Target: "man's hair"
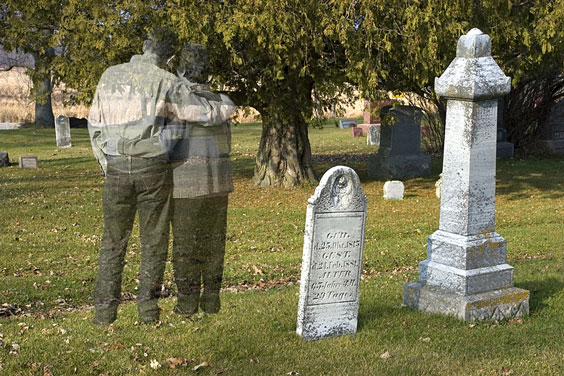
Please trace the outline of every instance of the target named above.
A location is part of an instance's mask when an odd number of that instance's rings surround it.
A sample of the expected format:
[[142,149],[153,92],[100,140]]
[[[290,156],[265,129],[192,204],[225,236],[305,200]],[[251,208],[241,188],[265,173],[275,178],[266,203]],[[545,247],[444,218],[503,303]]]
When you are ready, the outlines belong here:
[[143,52],[150,51],[154,53],[162,59],[167,60],[175,54],[176,48],[178,44],[178,37],[173,31],[166,27],[160,27],[153,31],[145,42],[143,46]]

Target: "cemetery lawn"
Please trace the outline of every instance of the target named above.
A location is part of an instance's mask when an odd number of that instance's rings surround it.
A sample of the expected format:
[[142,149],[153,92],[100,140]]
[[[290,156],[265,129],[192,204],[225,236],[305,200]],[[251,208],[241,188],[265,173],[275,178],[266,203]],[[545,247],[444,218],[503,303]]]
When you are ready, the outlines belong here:
[[[161,323],[153,325],[137,324],[135,299],[139,260],[138,231],[134,229],[127,254],[123,278],[123,299],[117,322],[109,328],[92,326],[92,291],[97,269],[97,255],[103,228],[101,201],[103,179],[91,152],[87,129],[72,129],[72,148],[56,148],[54,129],[0,130],[0,151],[8,151],[12,165],[0,170],[0,375],[127,375],[131,374],[272,375],[524,375],[564,375],[564,283],[562,263],[564,254],[564,158],[535,158],[498,160],[496,229],[508,242],[507,262],[515,268],[515,286],[531,291],[530,315],[524,319],[471,324],[440,316],[424,314],[402,307],[402,287],[405,282],[417,280],[417,264],[426,258],[426,237],[438,228],[439,205],[434,185],[442,166],[440,158],[434,158],[430,177],[405,180],[406,198],[402,201],[382,200],[383,181],[370,180],[367,175],[367,154],[376,150],[366,145],[366,138],[351,138],[351,130],[338,130],[330,123],[323,129],[309,129],[316,170],[321,174],[334,165],[346,165],[357,170],[368,200],[368,207],[358,334],[315,342],[304,342],[295,332],[306,203],[316,187],[306,186],[296,189],[258,189],[250,183],[261,129],[259,124],[241,124],[233,127],[233,165],[236,191],[230,196],[222,310],[216,315],[198,315],[188,318],[173,314],[175,290],[170,262],[165,273],[166,290],[171,296],[162,300]],[[40,169],[21,169],[16,165],[19,156],[37,155]]]

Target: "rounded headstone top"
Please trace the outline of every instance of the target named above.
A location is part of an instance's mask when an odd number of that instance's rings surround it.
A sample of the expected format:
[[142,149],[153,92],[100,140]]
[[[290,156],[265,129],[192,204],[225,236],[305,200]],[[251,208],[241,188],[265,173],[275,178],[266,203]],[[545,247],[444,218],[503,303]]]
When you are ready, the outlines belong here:
[[471,35],[479,35],[484,33],[480,30],[481,29],[475,28],[472,29],[466,34],[470,36]]

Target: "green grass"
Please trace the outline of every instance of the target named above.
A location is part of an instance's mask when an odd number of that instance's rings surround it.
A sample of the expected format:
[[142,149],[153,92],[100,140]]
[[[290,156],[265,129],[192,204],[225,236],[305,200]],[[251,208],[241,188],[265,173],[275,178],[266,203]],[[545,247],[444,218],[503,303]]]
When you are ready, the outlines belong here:
[[[330,123],[323,129],[309,129],[316,167],[320,175],[335,164],[347,165],[357,170],[369,201],[358,330],[356,335],[308,343],[294,335],[306,204],[315,187],[309,185],[296,189],[259,189],[250,184],[261,128],[256,124],[243,124],[233,127],[233,161],[236,191],[230,196],[227,248],[222,311],[217,315],[203,315],[188,319],[172,314],[175,297],[164,299],[161,326],[136,325],[135,303],[122,304],[118,319],[110,330],[92,326],[91,295],[97,267],[97,253],[102,232],[101,194],[104,181],[93,158],[86,130],[72,129],[73,148],[56,148],[54,129],[1,130],[0,151],[8,151],[13,165],[0,170],[0,304],[16,304],[25,314],[0,319],[0,375],[39,374],[162,374],[283,375],[294,372],[304,375],[402,375],[425,374],[433,375],[564,374],[564,281],[562,274],[564,219],[564,160],[560,158],[537,158],[497,160],[497,230],[508,242],[508,263],[515,267],[515,285],[531,291],[531,315],[523,320],[471,325],[449,318],[422,314],[401,307],[402,283],[417,280],[417,264],[426,258],[425,240],[438,226],[439,202],[434,193],[434,184],[441,169],[441,159],[433,159],[432,176],[406,180],[406,198],[402,201],[382,200],[383,182],[367,178],[366,154],[374,151],[363,138],[352,138],[349,130],[338,130]],[[134,230],[127,255],[122,288],[127,297],[135,294],[138,265],[138,233]],[[20,169],[15,162],[24,155],[36,155],[40,161],[38,170]],[[253,290],[235,293],[253,286],[278,286],[265,291]],[[170,264],[164,277],[174,295]],[[177,359],[184,363],[171,368],[166,359]],[[157,360],[162,367],[152,370],[150,360]],[[386,361],[379,356],[387,351],[394,355]],[[205,361],[209,365],[191,370]]]

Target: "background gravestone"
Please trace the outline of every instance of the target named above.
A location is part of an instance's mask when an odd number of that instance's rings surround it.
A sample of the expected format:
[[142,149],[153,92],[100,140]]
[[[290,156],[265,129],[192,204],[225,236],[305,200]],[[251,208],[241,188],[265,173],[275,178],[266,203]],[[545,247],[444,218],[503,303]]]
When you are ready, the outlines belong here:
[[548,116],[539,124],[541,134],[538,142],[539,146],[552,154],[559,155],[564,154],[564,100],[562,100],[553,104],[553,105]]
[[356,127],[356,121],[349,119],[342,119],[344,120],[339,120],[339,127],[340,129],[344,129],[354,127]]
[[37,157],[33,156],[23,156],[19,157],[19,167],[22,168],[38,168],[38,161]]
[[4,167],[9,166],[9,156],[7,152],[0,152],[0,167]]
[[367,145],[375,146],[379,146],[380,142],[380,125],[378,124],[370,124],[369,126],[369,130],[367,134]]
[[58,147],[72,147],[71,140],[70,125],[69,118],[63,114],[61,114],[56,117],[55,121],[56,141]]
[[384,185],[383,190],[383,198],[387,200],[400,200],[404,198],[404,193],[405,189],[404,184],[400,181],[395,180],[391,181],[387,181]]
[[356,332],[359,303],[359,286],[362,268],[362,258],[364,242],[364,235],[367,207],[367,200],[364,194],[357,174],[350,167],[338,166],[332,168],[325,173],[314,193],[308,201],[304,240],[297,325],[297,333],[305,339],[309,340],[354,333]]
[[431,158],[423,153],[421,149],[421,132],[420,128],[422,112],[417,106],[385,106],[380,113],[382,120],[380,131],[380,141],[378,153],[369,157],[368,166],[368,173],[371,178],[403,178],[425,176],[430,174]]
[[511,79],[505,76],[491,56],[491,42],[489,36],[477,29],[473,29],[459,39],[456,57],[441,77],[435,80],[435,90],[438,95],[447,99],[439,229],[428,238],[427,259],[419,264],[419,281],[404,284],[404,302],[407,306],[424,311],[456,316],[465,321],[486,320],[498,320],[525,315],[529,310],[529,291],[513,287],[513,268],[506,263],[506,240],[495,231],[496,139],[498,98],[508,93],[511,87]]
[[497,124],[497,132],[496,155],[499,158],[506,158],[513,157],[514,153],[514,145],[507,141],[507,132],[504,126],[504,119],[503,115],[504,109],[504,101],[501,97],[498,101]]

